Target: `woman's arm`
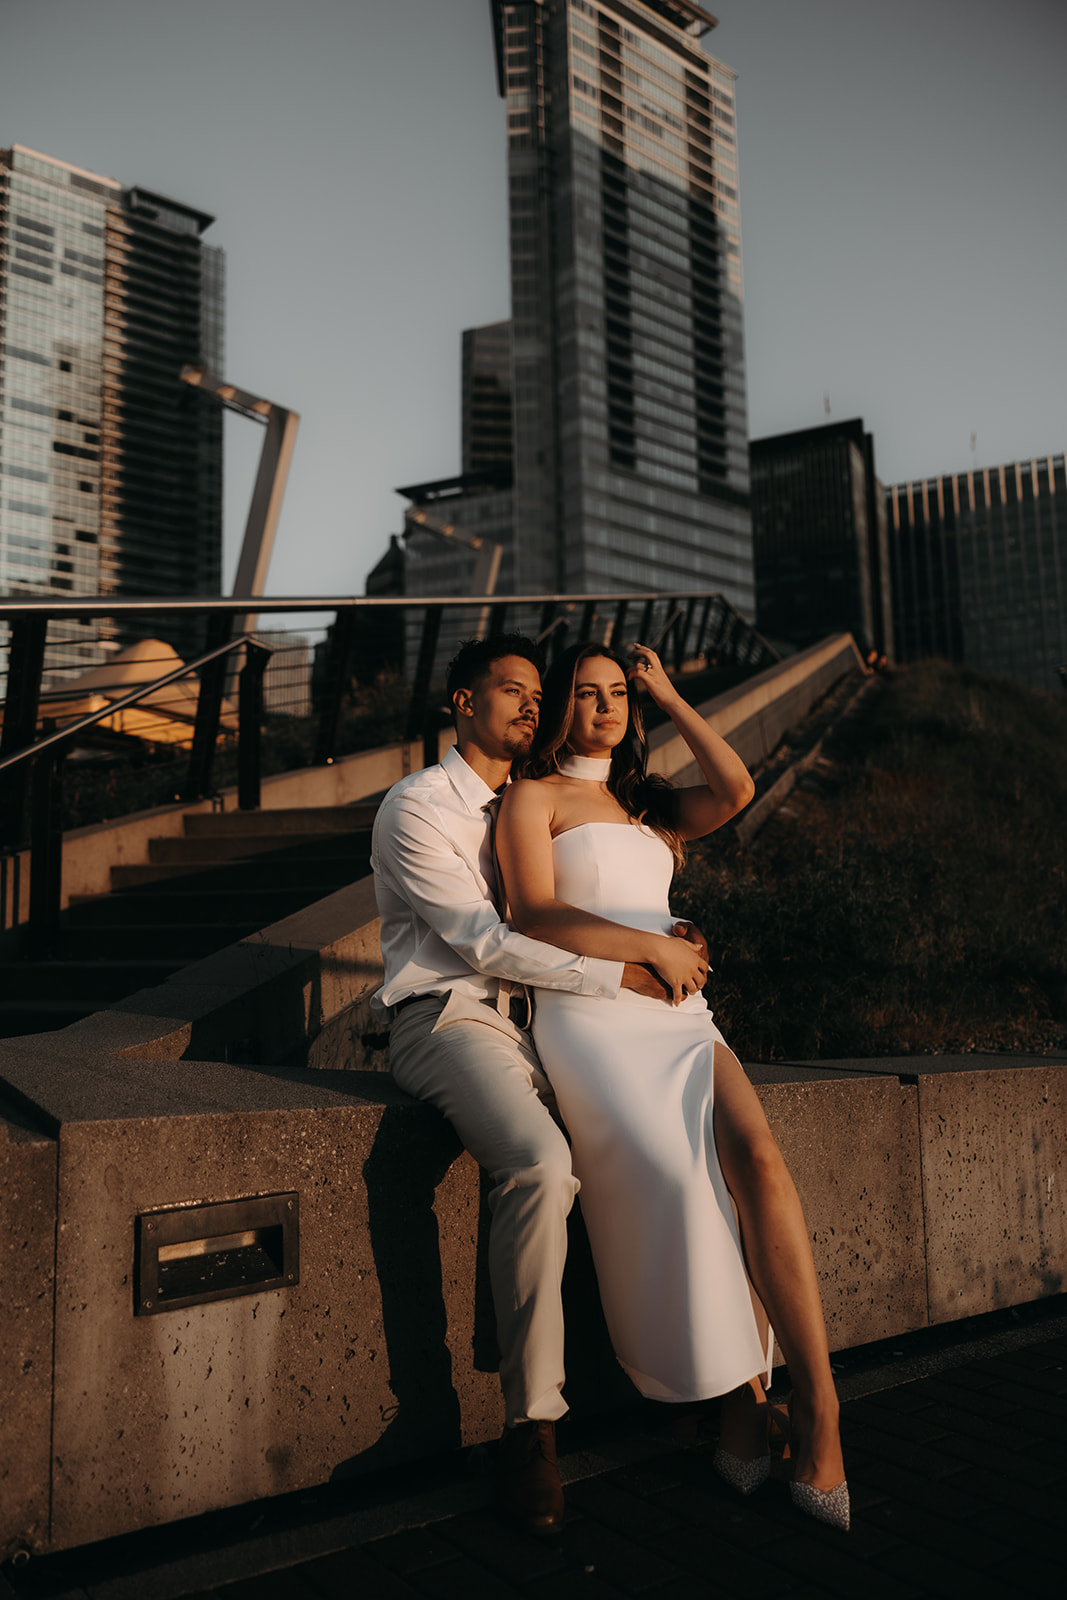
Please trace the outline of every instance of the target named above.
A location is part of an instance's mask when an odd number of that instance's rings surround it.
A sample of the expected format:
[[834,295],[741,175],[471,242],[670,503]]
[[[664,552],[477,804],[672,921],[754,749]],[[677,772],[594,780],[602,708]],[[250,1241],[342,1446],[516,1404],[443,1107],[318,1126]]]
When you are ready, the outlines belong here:
[[551,833],[552,809],[550,785],[527,780],[511,784],[502,799],[496,832],[496,849],[511,919],[523,934],[577,954],[652,966],[670,988],[674,1002],[700,990],[707,977],[707,962],[696,947],[684,938],[652,933],[612,922],[556,898]]
[[627,675],[647,689],[656,704],[667,713],[688,745],[705,778],[706,785],[676,790],[679,832],[686,840],[702,837],[720,828],[751,801],[756,789],[747,768],[732,749],[678,693],[654,652],[644,646],[634,645],[635,661]]

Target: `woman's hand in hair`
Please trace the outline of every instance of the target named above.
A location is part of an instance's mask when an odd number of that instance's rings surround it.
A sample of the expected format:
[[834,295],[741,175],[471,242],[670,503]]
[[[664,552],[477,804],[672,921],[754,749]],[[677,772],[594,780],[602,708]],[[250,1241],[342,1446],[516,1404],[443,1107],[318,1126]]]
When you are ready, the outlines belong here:
[[655,651],[643,645],[636,643],[629,648],[633,659],[627,671],[627,678],[647,690],[654,703],[662,709],[666,709],[680,697]]

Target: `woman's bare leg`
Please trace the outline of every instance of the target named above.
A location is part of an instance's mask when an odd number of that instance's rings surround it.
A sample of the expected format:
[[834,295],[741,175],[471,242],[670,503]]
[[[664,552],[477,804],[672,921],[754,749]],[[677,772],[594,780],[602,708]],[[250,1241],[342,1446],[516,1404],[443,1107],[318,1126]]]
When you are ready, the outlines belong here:
[[768,1450],[768,1423],[765,1392],[760,1378],[754,1378],[723,1397],[720,1416],[719,1444],[726,1451],[745,1462],[766,1456]]
[[[721,1169],[738,1211],[742,1243],[749,1274],[768,1315],[789,1368],[793,1389],[792,1413],[796,1452],[793,1477],[828,1490],[845,1479],[838,1428],[839,1408],[830,1367],[828,1345],[810,1241],[797,1192],[769,1128],[758,1097],[731,1050],[717,1044],[714,1065],[714,1131]],[[737,1398],[747,1407],[740,1390]]]

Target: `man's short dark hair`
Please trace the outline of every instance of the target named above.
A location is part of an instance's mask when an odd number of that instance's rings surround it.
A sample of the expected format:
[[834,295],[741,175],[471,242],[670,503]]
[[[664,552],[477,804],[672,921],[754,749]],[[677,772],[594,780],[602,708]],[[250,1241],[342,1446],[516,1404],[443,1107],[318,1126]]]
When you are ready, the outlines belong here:
[[454,694],[461,689],[473,689],[488,673],[493,664],[503,657],[516,656],[530,662],[541,676],[545,671],[545,660],[540,647],[528,637],[517,633],[494,634],[485,639],[474,639],[464,642],[448,668],[446,690],[449,707],[454,706]]

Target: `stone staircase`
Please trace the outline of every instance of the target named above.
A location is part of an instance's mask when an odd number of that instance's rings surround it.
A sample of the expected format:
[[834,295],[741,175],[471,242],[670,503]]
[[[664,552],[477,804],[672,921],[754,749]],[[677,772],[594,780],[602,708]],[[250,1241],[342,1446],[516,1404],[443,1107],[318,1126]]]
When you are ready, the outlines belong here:
[[367,874],[375,803],[362,803],[348,806],[185,815],[183,835],[150,839],[146,863],[112,866],[110,894],[74,897],[63,915],[59,948],[53,960],[0,962],[0,1038],[60,1029],[145,987],[158,985],[181,967],[260,930]]

